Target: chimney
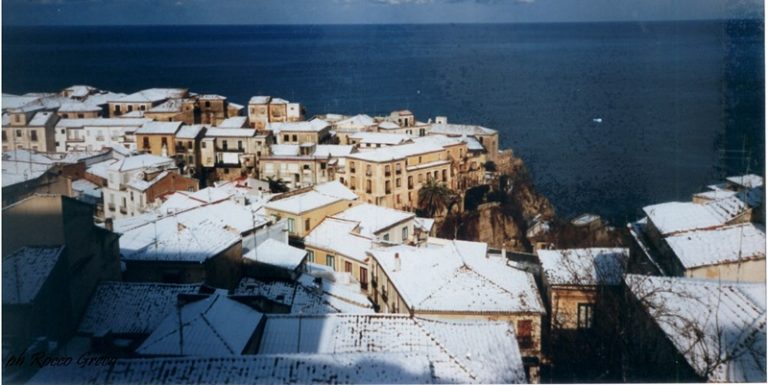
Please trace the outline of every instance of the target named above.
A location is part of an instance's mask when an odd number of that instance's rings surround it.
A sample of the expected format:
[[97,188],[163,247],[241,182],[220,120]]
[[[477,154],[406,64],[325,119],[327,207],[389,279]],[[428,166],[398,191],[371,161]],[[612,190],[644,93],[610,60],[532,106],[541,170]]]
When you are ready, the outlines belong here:
[[398,273],[401,269],[401,262],[400,258],[399,253],[396,252],[395,255],[395,267],[394,271]]
[[114,229],[113,222],[113,218],[106,218],[105,221],[105,228],[110,231],[113,231]]

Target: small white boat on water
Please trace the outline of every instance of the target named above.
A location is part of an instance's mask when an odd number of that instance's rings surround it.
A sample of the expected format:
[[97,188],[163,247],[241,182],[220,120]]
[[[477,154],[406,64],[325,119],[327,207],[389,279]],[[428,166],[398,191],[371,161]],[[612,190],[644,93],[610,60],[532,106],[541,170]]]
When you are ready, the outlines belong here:
[[603,119],[601,118],[593,118],[593,120],[592,118],[593,122],[598,123],[602,123]]

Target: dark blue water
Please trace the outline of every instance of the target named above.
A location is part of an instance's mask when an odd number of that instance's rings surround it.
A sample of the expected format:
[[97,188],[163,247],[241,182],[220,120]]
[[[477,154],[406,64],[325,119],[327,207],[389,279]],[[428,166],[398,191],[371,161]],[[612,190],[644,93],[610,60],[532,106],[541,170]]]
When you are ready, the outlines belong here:
[[[635,217],[642,205],[676,199],[683,200],[724,175],[764,170],[764,121],[763,22],[747,21],[710,22],[493,25],[322,26],[50,27],[3,28],[2,92],[55,91],[72,84],[87,84],[124,93],[150,87],[187,87],[198,93],[220,93],[241,104],[256,94],[276,95],[306,104],[309,114],[330,112],[376,114],[409,107],[422,119],[446,114],[451,122],[480,124],[500,130],[502,146],[510,147],[528,163],[538,188],[552,200],[560,215],[569,216],[585,211],[596,212],[618,222]],[[602,124],[593,123],[595,116],[604,119]]]

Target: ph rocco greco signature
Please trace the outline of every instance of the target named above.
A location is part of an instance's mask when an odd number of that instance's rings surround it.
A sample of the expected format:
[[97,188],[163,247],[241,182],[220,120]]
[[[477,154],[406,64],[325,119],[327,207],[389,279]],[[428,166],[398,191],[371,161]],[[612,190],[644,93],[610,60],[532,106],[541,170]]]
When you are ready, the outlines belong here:
[[76,358],[71,356],[61,355],[63,356],[50,355],[40,352],[31,354],[9,355],[3,364],[4,368],[27,365],[40,368],[47,367],[62,367],[76,365],[81,368],[92,366],[108,366],[114,364],[117,359],[116,357],[102,356],[97,356],[84,354]]

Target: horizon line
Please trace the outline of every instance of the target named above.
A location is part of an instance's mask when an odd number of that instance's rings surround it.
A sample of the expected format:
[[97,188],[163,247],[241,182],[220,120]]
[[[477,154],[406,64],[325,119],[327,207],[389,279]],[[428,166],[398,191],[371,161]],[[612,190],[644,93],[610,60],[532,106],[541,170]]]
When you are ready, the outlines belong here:
[[764,21],[764,17],[755,18],[745,17],[743,18],[717,18],[685,19],[627,20],[567,21],[517,21],[495,22],[469,22],[465,21],[449,22],[424,22],[402,23],[375,22],[367,23],[254,23],[250,24],[242,23],[225,24],[221,23],[215,23],[145,24],[134,23],[124,24],[13,24],[3,23],[3,28],[8,27],[158,27],[171,26],[175,27],[184,26],[230,26],[234,27],[251,26],[375,26],[407,26],[430,25],[505,25],[528,24],[599,24],[622,23],[661,23],[694,22],[753,21]]

